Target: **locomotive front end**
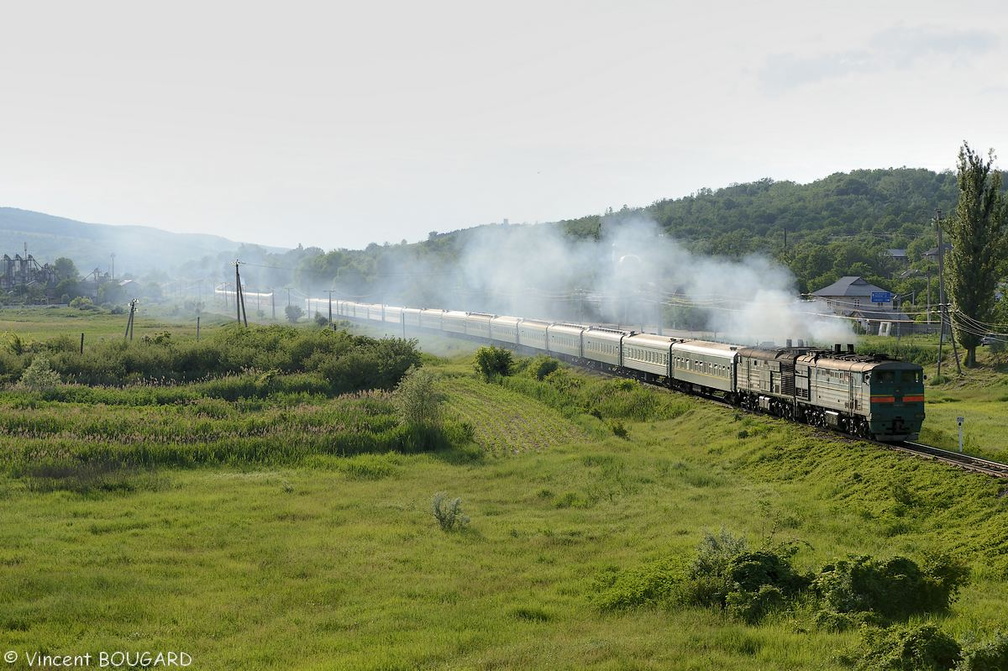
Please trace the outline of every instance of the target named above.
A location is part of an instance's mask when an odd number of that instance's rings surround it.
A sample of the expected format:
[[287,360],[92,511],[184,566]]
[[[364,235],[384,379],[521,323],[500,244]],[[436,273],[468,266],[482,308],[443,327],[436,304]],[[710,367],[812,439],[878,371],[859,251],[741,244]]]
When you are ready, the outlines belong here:
[[915,440],[918,436],[925,416],[924,399],[923,369],[918,365],[893,361],[889,361],[874,366],[871,371],[865,373],[869,394],[869,417],[870,433],[878,440],[893,442]]

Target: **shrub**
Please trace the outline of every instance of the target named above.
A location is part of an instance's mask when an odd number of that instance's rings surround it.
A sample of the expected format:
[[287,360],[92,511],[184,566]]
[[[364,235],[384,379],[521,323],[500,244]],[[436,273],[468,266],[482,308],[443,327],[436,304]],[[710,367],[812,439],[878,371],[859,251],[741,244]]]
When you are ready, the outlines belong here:
[[690,569],[690,576],[683,592],[685,604],[726,609],[731,615],[751,624],[755,624],[768,614],[785,608],[812,580],[795,572],[790,561],[793,551],[783,548],[748,551],[746,541],[723,530],[717,536],[707,533],[698,548],[697,556]]
[[889,620],[903,619],[915,614],[947,610],[957,591],[968,581],[968,567],[945,556],[939,556],[931,560],[924,571],[910,559],[899,556],[880,561],[863,555],[826,566],[814,580],[814,588],[826,610],[842,613],[868,612]]
[[34,358],[24,371],[21,377],[20,383],[25,388],[34,391],[49,391],[61,384],[60,376],[51,367],[49,361],[46,357],[39,355]]
[[78,296],[69,301],[69,307],[85,311],[96,309],[91,298],[84,296]]
[[963,650],[961,662],[956,671],[1002,671],[1008,668],[1008,634],[1000,633],[993,640],[979,644],[968,646]]
[[753,552],[744,552],[737,555],[729,562],[727,569],[728,578],[736,591],[755,593],[765,586],[772,586],[788,597],[793,597],[810,584],[810,580],[796,573],[790,563],[790,557],[780,551],[761,550]]
[[764,584],[754,591],[732,591],[727,595],[726,606],[729,613],[733,616],[749,624],[756,624],[769,614],[784,609],[786,605],[785,597],[781,590],[775,586],[768,584]]
[[475,356],[475,368],[488,381],[496,377],[505,377],[510,375],[513,365],[513,357],[510,350],[494,346],[485,346],[478,349]]
[[441,406],[445,399],[445,395],[437,389],[435,375],[430,370],[422,368],[410,368],[402,378],[393,395],[393,402],[400,420],[404,423],[411,426],[429,426],[434,427],[440,425]]
[[866,630],[865,639],[867,649],[857,667],[866,671],[926,671],[935,670],[948,671],[954,668],[961,655],[960,645],[950,636],[942,632],[934,625],[927,624],[911,627],[893,627],[882,630]]
[[6,347],[9,352],[17,356],[23,355],[27,347],[18,334],[14,333],[5,333]]
[[542,381],[545,377],[559,368],[560,362],[556,359],[550,357],[540,356],[536,358],[536,362],[533,368],[536,379]]
[[454,498],[449,501],[447,494],[440,492],[435,494],[432,500],[432,508],[433,514],[442,530],[447,531],[460,530],[465,528],[469,522],[469,518],[464,515],[461,508],[461,498]]
[[748,549],[747,543],[743,537],[736,537],[723,528],[717,536],[707,531],[697,548],[697,555],[690,569],[690,578],[696,578],[706,576],[724,576],[731,561]]

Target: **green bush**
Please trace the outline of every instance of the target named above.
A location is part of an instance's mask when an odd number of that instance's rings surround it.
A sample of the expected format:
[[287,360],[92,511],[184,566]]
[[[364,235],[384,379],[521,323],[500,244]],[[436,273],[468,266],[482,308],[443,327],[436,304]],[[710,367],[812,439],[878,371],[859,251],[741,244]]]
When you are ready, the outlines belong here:
[[545,377],[559,368],[560,362],[555,358],[543,356],[537,356],[534,360],[533,370],[537,380],[542,381]]
[[957,671],[1003,671],[1008,670],[1008,634],[1000,633],[993,640],[977,644],[964,646],[961,663],[956,667]]
[[771,586],[780,591],[780,594],[789,598],[793,597],[810,585],[811,580],[795,572],[790,561],[790,556],[783,550],[774,551],[764,550],[741,553],[732,558],[727,567],[726,572],[734,591],[750,593],[756,593],[766,586]]
[[697,553],[690,570],[690,578],[709,577],[720,577],[725,576],[731,563],[735,558],[748,550],[748,545],[745,539],[734,535],[723,528],[717,536],[707,531],[697,548]]
[[783,610],[787,604],[784,593],[774,585],[764,584],[754,591],[733,591],[728,594],[726,601],[726,609],[732,616],[749,624],[757,624],[765,617],[771,613]]
[[51,390],[61,384],[61,380],[59,374],[53,370],[50,365],[49,359],[41,355],[37,355],[24,370],[20,379],[20,384],[25,388],[32,391],[44,392]]
[[867,671],[949,671],[955,667],[961,656],[960,646],[950,635],[941,632],[935,625],[926,624],[910,627],[893,627],[882,630],[867,629],[865,635],[866,650],[859,662],[858,668]]
[[511,374],[513,366],[513,356],[510,350],[494,346],[485,346],[478,349],[475,356],[475,366],[477,371],[488,381],[498,377],[505,377]]
[[429,369],[419,368],[410,368],[402,378],[393,395],[393,401],[400,420],[407,425],[430,426],[440,426],[441,408],[446,396],[437,389],[435,376]]
[[707,533],[700,543],[683,592],[684,603],[691,605],[722,608],[734,617],[753,625],[770,613],[785,609],[811,583],[811,579],[796,573],[791,564],[793,549],[783,547],[749,551],[745,540],[722,529],[719,535]]
[[964,564],[943,555],[930,560],[923,571],[913,560],[898,556],[883,561],[862,555],[827,565],[814,580],[814,589],[825,609],[838,613],[871,613],[887,620],[905,619],[913,614],[945,611],[959,590],[968,580],[969,570]]

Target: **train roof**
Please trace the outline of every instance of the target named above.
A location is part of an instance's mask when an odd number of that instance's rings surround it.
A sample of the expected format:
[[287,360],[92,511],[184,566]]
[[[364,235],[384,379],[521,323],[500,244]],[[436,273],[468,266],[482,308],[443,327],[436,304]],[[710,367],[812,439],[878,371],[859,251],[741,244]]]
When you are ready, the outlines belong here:
[[672,344],[676,352],[688,352],[708,354],[716,354],[721,356],[730,355],[734,356],[737,350],[737,346],[723,343],[698,340],[686,340]]
[[740,356],[754,359],[771,361],[772,360],[779,360],[790,361],[817,351],[825,351],[807,347],[754,347],[750,348],[739,348],[738,352]]
[[587,326],[577,324],[569,323],[557,322],[550,325],[551,330],[560,329],[579,331],[579,332],[588,330]]
[[675,343],[683,342],[682,339],[669,336],[647,333],[630,333],[624,342],[632,344],[641,344],[666,348]]
[[867,355],[863,354],[836,354],[827,350],[814,352],[798,358],[801,362],[821,368],[849,371],[893,370],[922,369],[918,364],[891,359],[884,355],[878,354]]

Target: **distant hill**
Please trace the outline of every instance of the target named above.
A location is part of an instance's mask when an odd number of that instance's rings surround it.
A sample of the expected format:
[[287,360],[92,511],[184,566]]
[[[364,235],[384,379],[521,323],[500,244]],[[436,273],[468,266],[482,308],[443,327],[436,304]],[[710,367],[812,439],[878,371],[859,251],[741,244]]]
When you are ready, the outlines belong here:
[[115,272],[117,276],[129,273],[140,276],[156,270],[167,271],[202,258],[226,252],[236,252],[243,244],[215,235],[173,233],[150,227],[109,225],[86,223],[36,212],[0,206],[0,254],[25,256],[25,248],[41,264],[50,263],[60,257],[66,257],[74,261],[80,273],[86,274],[97,268],[107,273],[114,253]]

